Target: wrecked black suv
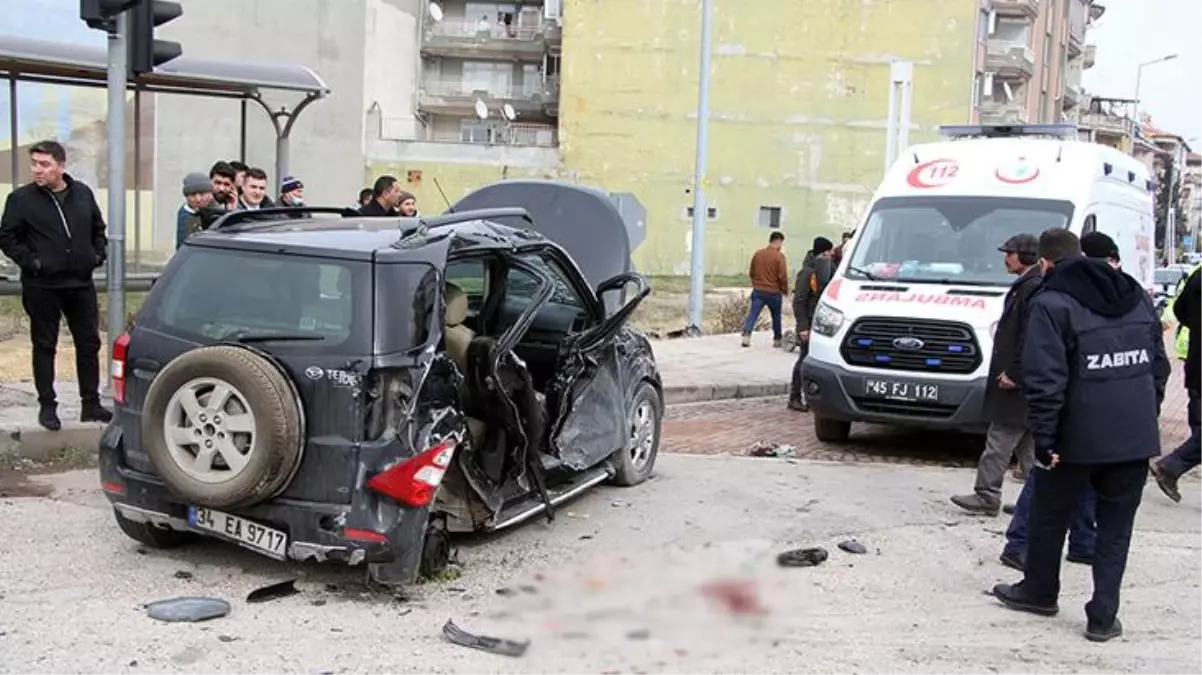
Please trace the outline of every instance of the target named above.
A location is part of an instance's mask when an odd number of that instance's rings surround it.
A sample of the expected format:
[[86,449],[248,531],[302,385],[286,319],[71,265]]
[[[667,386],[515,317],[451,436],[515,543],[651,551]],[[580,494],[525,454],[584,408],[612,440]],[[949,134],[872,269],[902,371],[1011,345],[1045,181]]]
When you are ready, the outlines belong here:
[[[129,330],[114,343],[112,372],[118,413],[100,441],[100,474],[121,530],[152,548],[173,546],[199,534],[222,538],[274,558],[366,564],[372,581],[399,585],[438,571],[449,562],[449,533],[498,530],[543,513],[552,519],[556,505],[605,480],[630,487],[647,479],[657,457],[663,408],[660,376],[648,340],[626,323],[650,289],[645,279],[630,271],[629,248],[618,212],[603,194],[552,183],[534,186],[539,199],[562,205],[541,223],[522,208],[487,208],[421,219],[367,218],[339,209],[278,209],[228,214],[209,231],[190,238],[168,265]],[[520,185],[488,193],[487,203],[513,203],[523,195]],[[581,270],[610,276],[591,283]]]

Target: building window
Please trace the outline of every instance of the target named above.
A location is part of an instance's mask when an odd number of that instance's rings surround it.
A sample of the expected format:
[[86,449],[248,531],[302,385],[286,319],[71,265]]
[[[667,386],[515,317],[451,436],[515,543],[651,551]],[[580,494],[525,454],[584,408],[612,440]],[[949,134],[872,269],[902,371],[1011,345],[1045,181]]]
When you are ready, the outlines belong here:
[[761,206],[759,209],[759,226],[771,229],[780,229],[782,208],[778,206]]
[[[718,211],[716,207],[707,207],[707,219],[712,220],[716,219],[718,215]],[[686,208],[686,214],[689,219],[693,218],[694,214],[694,208],[691,206]]]

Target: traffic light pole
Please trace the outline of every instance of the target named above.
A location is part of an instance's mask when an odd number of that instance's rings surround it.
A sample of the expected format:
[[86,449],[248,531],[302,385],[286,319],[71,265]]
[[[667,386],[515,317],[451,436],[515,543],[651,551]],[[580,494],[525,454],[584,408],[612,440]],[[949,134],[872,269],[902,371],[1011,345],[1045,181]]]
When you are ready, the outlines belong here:
[[116,30],[108,35],[107,93],[108,191],[107,232],[108,240],[107,271],[107,326],[108,356],[106,382],[106,389],[111,393],[112,353],[113,343],[124,330],[125,302],[123,279],[125,275],[126,196],[124,175],[125,161],[125,99],[127,76],[127,47],[128,27],[127,12],[122,12],[116,16]]

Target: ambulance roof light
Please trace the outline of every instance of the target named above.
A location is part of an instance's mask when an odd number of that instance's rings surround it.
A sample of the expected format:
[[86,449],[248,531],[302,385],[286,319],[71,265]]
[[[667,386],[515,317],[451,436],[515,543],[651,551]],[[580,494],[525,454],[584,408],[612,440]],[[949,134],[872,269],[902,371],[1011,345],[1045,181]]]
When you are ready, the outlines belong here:
[[1048,136],[1065,139],[1078,139],[1078,128],[1076,124],[1069,123],[1053,124],[1020,124],[940,125],[940,135],[951,138],[963,138],[967,137],[986,138],[998,138]]

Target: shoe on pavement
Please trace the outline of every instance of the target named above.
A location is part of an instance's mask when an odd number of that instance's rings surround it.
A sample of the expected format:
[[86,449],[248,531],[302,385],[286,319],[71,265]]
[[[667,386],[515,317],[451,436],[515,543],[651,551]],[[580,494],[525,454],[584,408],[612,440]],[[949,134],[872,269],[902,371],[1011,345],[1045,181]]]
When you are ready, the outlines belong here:
[[1043,616],[1055,616],[1058,612],[1058,604],[1041,604],[1032,602],[1024,596],[1020,584],[998,584],[993,587],[992,594],[1007,607],[1019,611],[1023,611]]
[[95,422],[108,423],[112,421],[114,413],[97,402],[92,404],[84,404],[81,410],[80,422]]
[[987,502],[978,495],[974,494],[972,495],[954,496],[950,499],[952,503],[969,512],[975,514],[996,517],[999,511],[999,505]]
[[57,414],[57,408],[53,405],[49,405],[40,407],[38,417],[38,421],[40,425],[50,431],[57,431],[61,430],[62,424],[60,419]]
[[750,347],[751,343],[751,335],[746,333],[742,334],[742,339],[741,343],[742,347],[746,348]]
[[1017,555],[1013,553],[1004,551],[999,558],[999,561],[1005,566],[1020,572],[1024,572],[1024,561]]
[[787,407],[791,410],[802,412],[809,412],[810,408],[806,403],[800,400],[790,399],[788,402]]
[[1116,617],[1110,626],[1105,628],[1100,627],[1091,622],[1087,624],[1085,635],[1086,639],[1093,642],[1106,642],[1123,634],[1123,628],[1120,620]]
[[1006,504],[1002,506],[1002,512],[1007,515],[1013,515],[1016,508],[1015,504]]
[[1093,555],[1087,556],[1077,555],[1070,553],[1066,557],[1066,561],[1073,563],[1089,566],[1092,566],[1093,562]]
[[1150,463],[1150,469],[1159,487],[1163,493],[1175,503],[1180,503],[1181,499],[1178,483],[1178,476],[1171,471],[1164,467],[1160,460]]

